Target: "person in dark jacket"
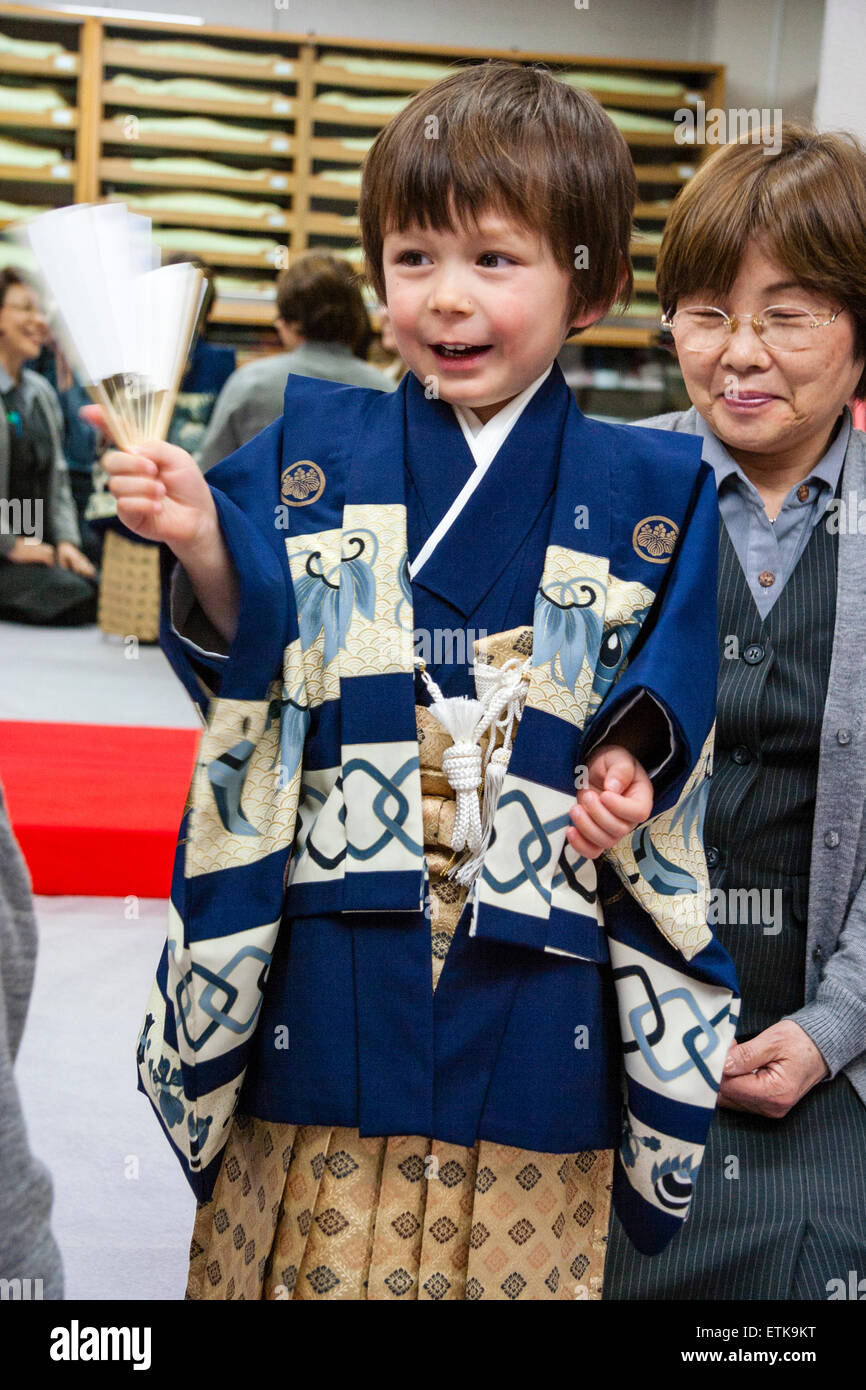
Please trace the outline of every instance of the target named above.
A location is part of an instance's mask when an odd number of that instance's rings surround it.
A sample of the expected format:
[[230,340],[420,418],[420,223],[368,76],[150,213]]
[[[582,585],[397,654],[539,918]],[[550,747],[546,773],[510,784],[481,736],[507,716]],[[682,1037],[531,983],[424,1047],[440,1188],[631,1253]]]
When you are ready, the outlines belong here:
[[63,418],[58,396],[46,379],[23,365],[41,350],[45,335],[44,317],[37,291],[14,269],[0,271],[0,447],[0,619],[31,624],[78,625],[96,621],[98,588],[96,567],[82,550],[78,519],[62,444]]

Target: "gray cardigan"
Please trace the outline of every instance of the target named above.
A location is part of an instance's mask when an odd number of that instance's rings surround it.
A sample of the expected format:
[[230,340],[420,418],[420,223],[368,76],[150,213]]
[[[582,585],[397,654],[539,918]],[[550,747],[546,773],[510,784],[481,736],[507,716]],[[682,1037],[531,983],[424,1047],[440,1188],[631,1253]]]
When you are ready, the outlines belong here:
[[305,341],[292,351],[271,355],[238,368],[226,381],[214,406],[207,430],[195,458],[204,473],[282,415],[285,389],[289,374],[334,380],[346,384],[391,392],[397,384],[378,369],[356,357],[345,344]]
[[[38,373],[28,368],[21,368],[21,386],[36,399],[47,421],[51,437],[54,461],[49,480],[48,512],[54,544],[67,540],[78,546],[82,545],[75,502],[70,489],[67,464],[62,445],[63,418],[60,403],[51,384]],[[4,410],[0,409],[0,502],[9,501],[10,461],[9,427]],[[0,556],[8,554],[13,547],[18,533],[5,527],[0,516]]]
[[[839,529],[837,604],[830,674],[821,735],[817,789],[811,853],[804,1006],[789,1016],[802,1026],[823,1054],[833,1077],[843,1069],[866,1105],[866,784],[866,662],[863,657],[866,634],[866,544],[857,529],[857,504],[866,498],[866,433],[852,429],[843,464],[841,491],[848,518],[849,494],[855,493],[854,521]],[[686,412],[672,413],[637,422],[643,426],[696,434],[698,416],[694,407]]]
[[10,825],[2,784],[0,784],[0,1151],[3,1161],[3,1182],[0,1186],[0,1279],[43,1279],[45,1298],[62,1299],[63,1279],[60,1255],[51,1232],[52,1182],[47,1169],[30,1149],[25,1118],[13,1070],[25,1023],[33,982],[37,948],[37,929],[28,870]]

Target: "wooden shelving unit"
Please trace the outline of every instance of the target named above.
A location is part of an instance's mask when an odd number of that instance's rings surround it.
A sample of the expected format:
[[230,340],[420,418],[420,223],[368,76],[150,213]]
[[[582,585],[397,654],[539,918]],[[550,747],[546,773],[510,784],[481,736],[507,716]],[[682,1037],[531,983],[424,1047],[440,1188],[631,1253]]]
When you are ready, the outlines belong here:
[[[586,346],[644,349],[656,344],[654,279],[659,237],[674,197],[708,151],[675,142],[673,112],[704,99],[708,107],[722,104],[724,68],[711,64],[572,57],[547,52],[476,50],[265,32],[234,27],[78,17],[19,5],[0,5],[0,33],[17,41],[15,52],[0,51],[0,87],[23,89],[53,88],[63,100],[55,109],[16,110],[8,97],[0,109],[0,200],[29,207],[117,198],[151,217],[156,235],[168,228],[194,253],[197,231],[225,234],[227,240],[202,252],[226,287],[213,314],[237,343],[259,343],[274,311],[262,288],[291,257],[312,246],[357,254],[359,173],[366,149],[395,110],[456,65],[495,57],[546,64],[561,77],[594,92],[620,127],[632,153],[639,186],[635,239],[632,244],[637,296],[647,315],[612,318],[581,335]],[[3,160],[8,139],[57,152],[43,168]],[[22,45],[59,44],[59,49],[25,51]]]

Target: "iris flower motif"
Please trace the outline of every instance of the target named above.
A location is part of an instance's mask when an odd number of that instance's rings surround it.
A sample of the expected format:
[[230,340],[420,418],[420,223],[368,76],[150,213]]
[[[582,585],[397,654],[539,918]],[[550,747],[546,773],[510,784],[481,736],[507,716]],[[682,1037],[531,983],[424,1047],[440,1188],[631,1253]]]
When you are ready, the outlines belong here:
[[535,604],[532,665],[539,666],[549,664],[551,678],[559,685],[574,690],[588,649],[590,653],[590,664],[594,665],[602,634],[602,617],[592,607],[603,592],[599,583],[584,577],[577,578],[552,585],[549,590],[539,587]]
[[704,776],[681,801],[671,821],[671,830],[681,821],[684,844],[686,848],[690,847],[692,832],[696,831],[698,845],[703,842],[704,822],[710,786],[709,770],[710,762],[709,756],[705,761]]
[[279,748],[270,767],[275,767],[279,756],[283,785],[287,785],[300,765],[306,735],[310,720],[309,707],[303,702],[304,688],[302,681],[292,696],[284,682],[281,698],[272,700],[269,704],[265,730],[269,728],[274,719],[280,718],[280,737]]
[[[398,567],[398,581],[401,595],[395,607],[394,616],[395,623],[399,626],[404,627],[401,617],[401,612],[405,606],[411,615],[412,607],[412,600],[411,579],[409,571],[408,552],[404,552],[403,556]],[[409,627],[403,629],[411,631],[411,621]]]
[[323,664],[327,667],[340,649],[346,649],[346,635],[356,609],[368,620],[375,618],[376,586],[374,567],[379,547],[375,535],[365,528],[360,528],[344,539],[344,545],[351,551],[327,571],[322,566],[321,550],[304,552],[299,558],[305,559],[305,572],[296,584],[299,626],[302,646],[306,649],[313,645],[320,632],[324,632]]
[[[653,843],[648,826],[644,825],[635,831],[632,841],[636,862],[641,875],[658,892],[666,896],[696,892],[698,888],[697,880],[685,869],[674,864],[658,851]],[[710,784],[707,773],[710,763],[709,756],[705,764],[705,775],[680,802],[671,821],[671,831],[681,822],[684,846],[690,848],[692,833],[696,831],[698,844],[702,843],[704,820]]]
[[593,702],[599,705],[614,684],[626,661],[630,649],[641,629],[643,623],[650,610],[648,606],[636,610],[630,619],[611,629],[605,634],[600,646],[593,686]]

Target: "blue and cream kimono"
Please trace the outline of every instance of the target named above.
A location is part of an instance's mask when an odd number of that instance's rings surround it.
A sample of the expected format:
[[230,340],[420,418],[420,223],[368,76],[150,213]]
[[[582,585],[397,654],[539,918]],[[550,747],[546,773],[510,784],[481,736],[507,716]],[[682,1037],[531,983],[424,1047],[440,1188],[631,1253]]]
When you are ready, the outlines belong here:
[[[240,576],[240,620],[227,659],[199,659],[172,629],[168,595],[173,556],[164,551],[163,645],[205,723],[174,862],[168,937],[139,1044],[139,1076],[199,1199],[211,1195],[234,1107],[268,1121],[357,1127],[362,1136],[419,1134],[467,1146],[480,1139],[551,1154],[617,1147],[614,1203],[638,1248],[662,1249],[686,1214],[736,1017],[734,969],[707,927],[707,878],[700,833],[711,758],[717,660],[715,603],[718,512],[713,478],[694,439],[594,422],[581,415],[557,365],[529,401],[473,495],[413,582],[408,567],[469,477],[474,464],[453,410],[408,375],[393,395],[290,376],[283,416],[208,473],[223,534]],[[429,703],[412,650],[419,633],[504,632],[525,624],[534,629],[528,693],[494,820],[492,841],[433,993],[415,705]],[[580,858],[564,838],[579,767],[636,701],[668,731],[655,776],[652,818],[594,864]],[[471,667],[434,648],[429,669],[445,695],[473,694]]]

